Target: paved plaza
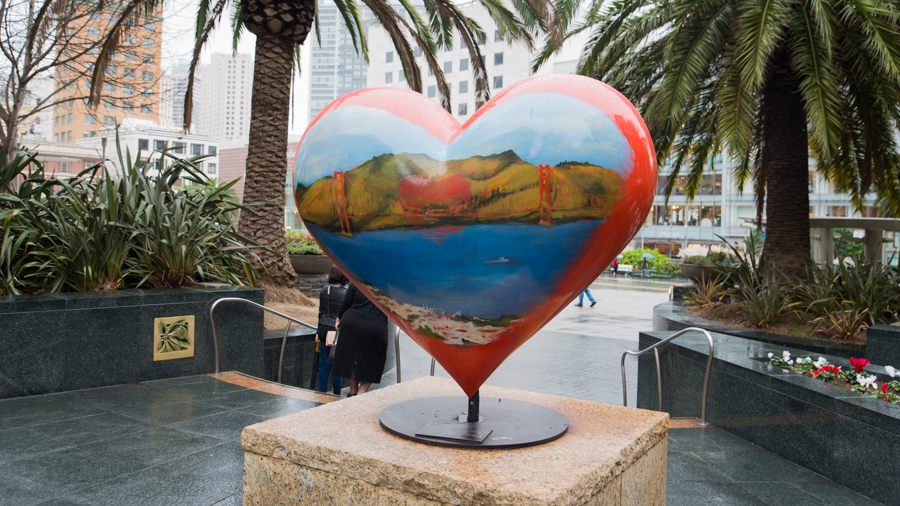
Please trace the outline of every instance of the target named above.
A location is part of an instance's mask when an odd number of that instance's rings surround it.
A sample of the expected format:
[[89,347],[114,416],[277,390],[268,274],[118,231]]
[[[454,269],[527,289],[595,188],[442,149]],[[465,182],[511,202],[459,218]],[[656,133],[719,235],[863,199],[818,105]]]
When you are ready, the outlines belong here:
[[[242,453],[239,434],[245,426],[338,400],[334,397],[254,381],[239,375],[227,374],[220,377],[198,376],[0,401],[0,505],[237,505],[242,503]],[[614,404],[623,403],[619,362],[623,350],[637,348],[638,331],[652,328],[652,306],[667,300],[670,283],[603,276],[590,287],[598,304],[594,308],[567,306],[548,326],[523,345],[487,380],[488,384]],[[671,505],[862,505],[879,504],[718,428],[697,428],[693,420],[674,420],[669,433],[667,503]],[[430,357],[405,335],[401,340],[400,374],[404,381],[429,374]],[[636,360],[628,360],[629,403],[633,406],[636,392]],[[380,388],[396,383],[396,369],[385,377]],[[436,375],[447,377],[438,365]]]

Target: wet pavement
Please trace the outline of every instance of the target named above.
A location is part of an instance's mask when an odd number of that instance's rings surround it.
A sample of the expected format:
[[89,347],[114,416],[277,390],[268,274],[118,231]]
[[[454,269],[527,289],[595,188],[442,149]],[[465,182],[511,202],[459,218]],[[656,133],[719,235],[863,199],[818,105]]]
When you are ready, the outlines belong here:
[[[319,403],[261,391],[205,376],[190,377],[0,401],[0,505],[239,505],[242,501],[241,485],[243,460],[239,440],[243,426],[314,407]],[[637,349],[638,331],[652,329],[652,306],[667,300],[670,282],[603,276],[590,287],[598,305],[592,308],[567,306],[553,321],[515,352],[488,380],[488,384],[622,405],[622,393],[619,360],[625,349]],[[669,433],[667,504],[674,505],[829,505],[879,504],[739,438],[715,428],[697,428],[693,420],[674,420]],[[405,335],[401,340],[401,379],[407,380],[430,374],[430,357]],[[636,361],[627,361],[629,400],[633,405],[636,388]],[[381,387],[396,383],[396,369],[384,377]],[[435,374],[448,377],[438,366]]]

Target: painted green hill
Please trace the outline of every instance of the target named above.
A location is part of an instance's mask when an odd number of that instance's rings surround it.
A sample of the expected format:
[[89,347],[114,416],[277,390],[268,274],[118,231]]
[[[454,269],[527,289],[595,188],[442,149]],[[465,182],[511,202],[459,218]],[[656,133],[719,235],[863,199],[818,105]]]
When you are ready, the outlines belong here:
[[[601,219],[607,216],[624,187],[624,179],[614,170],[579,162],[564,162],[552,168],[549,219],[541,222],[539,168],[522,160],[511,150],[495,155],[443,162],[429,158],[425,155],[408,153],[379,155],[344,174],[344,193],[346,197],[346,213],[349,218],[352,232],[390,228],[414,228],[499,222],[540,223],[547,225],[585,219]],[[418,175],[438,183],[448,177],[464,178],[471,190],[471,196],[466,204],[449,209],[439,203],[420,209],[404,209],[398,190],[402,179],[411,175]],[[299,185],[295,189],[299,212],[306,220],[332,230],[341,231],[339,215],[343,213],[343,204],[333,176],[327,176],[309,186]]]

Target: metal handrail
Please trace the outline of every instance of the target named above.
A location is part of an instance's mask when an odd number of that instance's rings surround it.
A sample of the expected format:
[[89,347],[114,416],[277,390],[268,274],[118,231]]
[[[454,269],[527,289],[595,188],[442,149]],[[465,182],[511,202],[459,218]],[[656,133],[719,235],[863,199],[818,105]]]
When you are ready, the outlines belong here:
[[688,327],[662,340],[643,350],[637,351],[625,351],[622,356],[621,361],[621,366],[623,389],[623,406],[627,407],[627,394],[625,368],[625,360],[627,355],[639,356],[653,350],[655,356],[657,376],[658,405],[659,411],[662,411],[662,394],[661,375],[658,348],[683,335],[689,332],[700,332],[706,335],[709,345],[709,354],[707,362],[703,386],[703,392],[702,396],[700,426],[705,426],[709,425],[706,421],[706,410],[709,379],[712,361],[714,353],[714,342],[709,332],[705,329],[693,327]]
[[283,360],[287,338],[292,323],[296,323],[312,329],[317,329],[317,327],[306,323],[265,306],[243,298],[220,298],[213,303],[209,312],[213,338],[214,342],[215,362],[215,373],[219,374],[219,354],[217,336],[213,312],[220,302],[239,302],[260,308],[266,311],[282,317],[288,320],[288,324],[285,330],[282,343],[279,360],[278,383],[282,383],[282,374]]

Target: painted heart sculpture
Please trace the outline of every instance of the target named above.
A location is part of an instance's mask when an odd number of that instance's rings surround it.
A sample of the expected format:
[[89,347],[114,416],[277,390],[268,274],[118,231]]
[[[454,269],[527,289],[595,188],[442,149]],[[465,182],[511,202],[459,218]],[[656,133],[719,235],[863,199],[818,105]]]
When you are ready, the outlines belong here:
[[535,77],[513,85],[483,106],[463,126],[431,100],[413,92],[395,88],[365,89],[334,100],[309,126],[299,147],[294,166],[295,201],[305,225],[331,259],[398,325],[443,366],[470,397],[503,361],[601,274],[641,227],[650,208],[656,186],[656,165],[652,142],[641,116],[621,94],[599,81],[571,74]]

